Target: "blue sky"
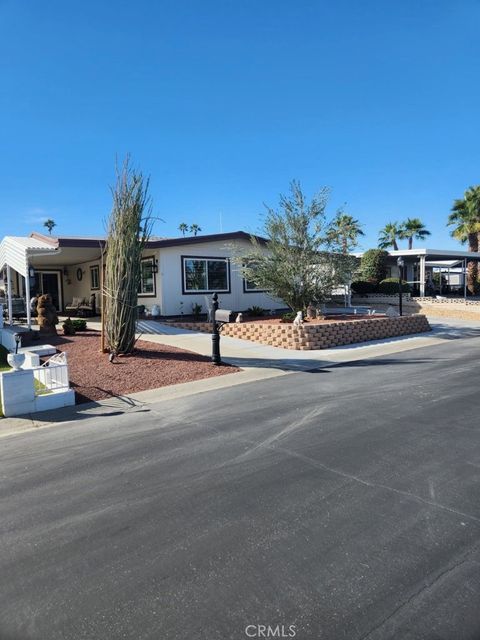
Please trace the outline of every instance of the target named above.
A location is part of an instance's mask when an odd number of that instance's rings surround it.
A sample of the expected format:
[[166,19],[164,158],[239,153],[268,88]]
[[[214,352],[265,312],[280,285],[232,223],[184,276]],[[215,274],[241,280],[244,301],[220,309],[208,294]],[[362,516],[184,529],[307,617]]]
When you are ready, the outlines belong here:
[[470,184],[480,184],[480,1],[474,0],[333,1],[281,0],[126,1],[0,0],[0,186],[0,234],[23,235],[42,228],[42,220],[49,216],[57,222],[59,235],[92,235],[102,233],[111,202],[109,187],[114,181],[115,158],[130,152],[136,165],[150,175],[155,214],[166,221],[155,225],[156,235],[176,236],[179,222],[198,223],[205,233],[236,230],[259,231],[264,202],[274,206],[293,178],[299,179],[308,194],[326,185],[331,188],[330,213],[342,206],[365,225],[364,248],[375,245],[379,229],[388,221],[420,216],[433,233],[429,246],[458,247],[444,226],[451,204]]

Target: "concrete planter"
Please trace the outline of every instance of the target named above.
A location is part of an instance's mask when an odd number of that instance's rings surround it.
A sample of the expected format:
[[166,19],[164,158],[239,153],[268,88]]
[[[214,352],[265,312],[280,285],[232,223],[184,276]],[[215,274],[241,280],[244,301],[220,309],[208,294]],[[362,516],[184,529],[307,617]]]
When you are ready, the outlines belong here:
[[20,370],[25,361],[25,354],[23,353],[18,353],[16,354],[10,353],[8,354],[7,355],[7,361],[10,366],[16,371]]

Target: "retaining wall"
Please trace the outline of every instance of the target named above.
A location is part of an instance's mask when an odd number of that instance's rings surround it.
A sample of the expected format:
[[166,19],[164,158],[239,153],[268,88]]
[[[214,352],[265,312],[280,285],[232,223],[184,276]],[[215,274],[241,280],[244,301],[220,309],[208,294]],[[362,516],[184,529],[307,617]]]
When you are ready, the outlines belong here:
[[[460,298],[451,298],[439,299],[431,297],[418,297],[403,301],[404,312],[411,314],[422,314],[428,317],[440,317],[480,321],[480,301]],[[385,303],[370,297],[358,297],[356,295],[351,304],[366,304],[381,311],[388,307]],[[388,303],[393,306],[398,306],[398,295],[395,300],[393,299]]]
[[[319,324],[305,324],[299,327],[287,323],[273,324],[258,322],[252,322],[225,324],[222,330],[222,335],[254,341],[262,344],[295,350],[305,350],[322,349],[392,337],[427,332],[431,330],[427,318],[423,315],[414,315],[392,318],[368,318],[357,320],[349,320]],[[170,323],[174,326],[181,328],[211,333],[211,323]]]

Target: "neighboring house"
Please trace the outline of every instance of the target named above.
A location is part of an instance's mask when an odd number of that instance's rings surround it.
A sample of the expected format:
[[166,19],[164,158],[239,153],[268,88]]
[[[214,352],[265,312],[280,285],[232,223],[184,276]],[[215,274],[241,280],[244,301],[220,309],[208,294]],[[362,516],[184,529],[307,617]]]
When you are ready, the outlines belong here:
[[[469,260],[480,260],[480,253],[461,251],[422,248],[393,250],[388,252],[387,265],[387,277],[399,277],[399,270],[397,264],[398,257],[404,260],[403,279],[408,281],[417,295],[424,296],[429,289],[437,274],[438,283],[437,288],[440,293],[456,292],[460,295],[466,295],[466,281],[465,274]],[[363,253],[354,253],[356,257],[361,257]]]
[[[202,305],[202,313],[207,311],[207,304],[213,292],[218,292],[221,307],[239,311],[255,306],[271,309],[285,308],[285,304],[274,300],[243,278],[237,265],[232,262],[232,256],[248,252],[251,248],[250,235],[241,231],[228,233],[180,238],[152,238],[147,244],[143,254],[141,269],[141,282],[138,301],[149,309],[158,304],[162,316],[188,315],[192,313],[192,304]],[[33,233],[28,237],[6,236],[0,244],[0,270],[4,271],[4,281],[12,280],[12,293],[27,299],[37,293],[50,293],[58,310],[62,312],[75,297],[88,299],[92,293],[96,296],[97,309],[101,303],[101,255],[105,242],[105,238],[56,237]],[[25,277],[28,273],[28,283]]]

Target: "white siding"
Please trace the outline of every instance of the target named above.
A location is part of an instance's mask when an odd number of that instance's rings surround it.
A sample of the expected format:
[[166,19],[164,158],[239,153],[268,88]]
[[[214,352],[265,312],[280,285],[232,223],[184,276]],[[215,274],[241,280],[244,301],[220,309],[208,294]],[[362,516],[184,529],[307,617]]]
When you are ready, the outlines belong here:
[[[196,303],[202,305],[202,313],[206,312],[205,295],[210,300],[212,293],[184,294],[182,290],[182,256],[215,257],[231,258],[234,253],[231,243],[227,246],[224,241],[168,247],[160,249],[159,270],[158,278],[163,285],[159,302],[161,309],[162,315],[179,315],[183,311],[186,316],[192,313],[192,304]],[[286,307],[284,303],[273,300],[264,293],[246,293],[243,289],[243,279],[234,263],[230,261],[230,293],[219,293],[220,307],[237,311],[242,311],[254,305],[267,309],[276,309]],[[249,242],[235,241],[235,252],[240,253],[243,247],[246,253],[250,248]],[[142,300],[142,304],[150,305]]]

